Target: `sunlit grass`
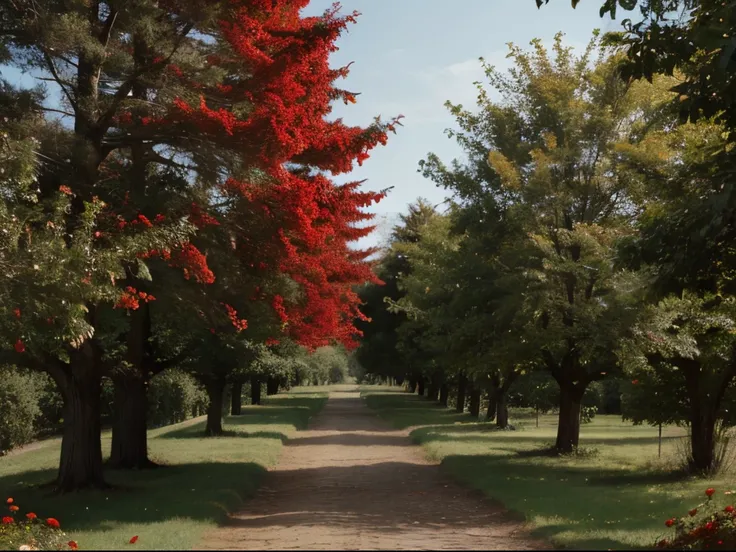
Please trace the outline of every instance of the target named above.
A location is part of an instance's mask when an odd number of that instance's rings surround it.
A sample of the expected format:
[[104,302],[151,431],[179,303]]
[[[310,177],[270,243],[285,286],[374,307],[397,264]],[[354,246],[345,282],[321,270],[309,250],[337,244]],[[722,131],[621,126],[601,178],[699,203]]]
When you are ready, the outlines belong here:
[[[297,430],[305,427],[308,421],[324,404],[326,397],[323,388],[296,388],[292,393],[267,398],[263,406],[243,407],[243,415],[225,418],[226,437],[203,438],[204,420],[150,431],[150,456],[165,467],[141,472],[108,471],[105,476],[114,489],[104,492],[86,492],[57,496],[36,485],[53,480],[59,457],[59,440],[49,441],[40,449],[0,459],[0,497],[13,496],[24,512],[31,510],[41,516],[58,518],[66,532],[84,549],[119,549],[126,546],[132,536],[139,535],[137,546],[143,549],[192,549],[206,529],[215,525],[253,494],[267,468],[276,463],[284,440]],[[103,436],[103,452],[109,452],[110,438],[108,433]]]
[[[492,424],[474,422],[468,414],[460,415],[418,397],[375,387],[363,387],[363,393],[368,404],[396,427],[413,429],[411,437],[424,448],[428,457],[440,461],[443,469],[464,484],[481,490],[487,495],[504,503],[509,509],[523,513],[532,524],[536,535],[548,538],[557,546],[582,549],[621,549],[652,546],[658,538],[671,533],[664,525],[666,518],[682,515],[705,498],[703,492],[710,485],[723,492],[734,485],[732,476],[721,476],[707,480],[684,476],[679,469],[681,452],[686,433],[678,427],[664,427],[663,432],[662,459],[658,458],[658,429],[647,426],[633,426],[616,416],[597,416],[592,423],[582,425],[581,447],[587,454],[576,457],[554,457],[541,453],[555,440],[557,420],[555,416],[541,416],[538,429],[534,418],[527,413],[511,413],[511,421],[517,431],[497,431]],[[727,498],[720,492],[715,498],[724,505]]]

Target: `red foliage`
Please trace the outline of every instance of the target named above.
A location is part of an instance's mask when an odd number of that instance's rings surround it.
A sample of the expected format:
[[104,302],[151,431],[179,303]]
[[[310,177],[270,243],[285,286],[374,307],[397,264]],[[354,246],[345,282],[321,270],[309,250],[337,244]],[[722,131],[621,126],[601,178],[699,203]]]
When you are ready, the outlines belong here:
[[207,265],[206,257],[192,244],[188,242],[181,245],[181,247],[171,253],[171,259],[169,264],[174,267],[178,267],[182,269],[185,279],[189,280],[192,276],[197,283],[206,284],[212,284],[215,280],[215,276]]
[[[680,550],[685,549],[700,549],[733,550],[736,546],[736,509],[732,505],[728,505],[722,509],[717,508],[712,498],[716,492],[714,488],[708,488],[705,492],[707,498],[706,502],[689,511],[689,517],[671,518],[664,523],[668,527],[674,527],[675,535],[671,540],[661,539],[655,546],[660,548]],[[699,511],[703,513],[699,520],[695,518]]]
[[[245,273],[252,273],[255,281],[281,272],[298,284],[301,293],[296,301],[248,290],[245,298],[270,302],[287,335],[310,349],[337,340],[349,347],[355,346],[355,319],[365,319],[359,309],[360,302],[352,287],[367,281],[378,282],[367,259],[374,252],[353,250],[348,244],[371,233],[373,226],[357,226],[372,219],[362,209],[381,199],[384,194],[360,191],[358,182],[338,186],[324,173],[341,174],[366,160],[374,147],[387,141],[387,132],[394,132],[400,118],[385,123],[378,120],[367,128],[346,125],[341,119],[328,120],[334,100],[356,103],[356,94],[336,87],[336,81],[348,75],[348,67],[331,69],[328,56],[337,49],[336,41],[359,14],[340,15],[337,4],[320,17],[302,17],[301,12],[309,0],[229,0],[217,24],[225,43],[203,63],[178,60],[176,66],[158,52],[152,71],[174,80],[189,91],[151,114],[117,112],[114,125],[153,136],[176,137],[197,136],[198,143],[205,141],[248,160],[250,174],[260,174],[258,183],[228,179],[219,191],[228,201],[228,208],[216,211],[208,205],[192,204],[188,219],[199,229],[223,225],[232,233],[236,258]],[[158,257],[183,271],[185,279],[211,285],[216,280],[204,254],[189,241],[177,247],[139,252],[140,259]],[[119,230],[138,225],[140,229],[151,227],[151,222],[141,214],[131,222],[119,218]],[[232,306],[226,306],[231,323],[239,331],[248,327]],[[176,14],[183,8],[179,0],[159,0],[158,7]],[[142,297],[124,292],[120,301],[125,308],[137,308]],[[218,83],[199,76],[216,74],[215,67],[226,77]],[[172,140],[176,146],[186,148],[186,141]],[[157,215],[155,223],[166,221],[165,215]],[[246,104],[250,109],[233,109]]]

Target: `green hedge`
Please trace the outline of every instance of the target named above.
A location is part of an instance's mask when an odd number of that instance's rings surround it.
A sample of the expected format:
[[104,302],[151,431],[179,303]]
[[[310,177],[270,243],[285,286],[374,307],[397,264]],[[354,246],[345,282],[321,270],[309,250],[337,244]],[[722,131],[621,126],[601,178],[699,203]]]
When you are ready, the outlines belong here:
[[35,421],[41,414],[39,403],[40,392],[38,379],[32,374],[27,373],[8,367],[1,367],[0,372],[0,418],[2,422],[0,426],[0,451],[6,451],[29,442],[35,438],[36,434]]

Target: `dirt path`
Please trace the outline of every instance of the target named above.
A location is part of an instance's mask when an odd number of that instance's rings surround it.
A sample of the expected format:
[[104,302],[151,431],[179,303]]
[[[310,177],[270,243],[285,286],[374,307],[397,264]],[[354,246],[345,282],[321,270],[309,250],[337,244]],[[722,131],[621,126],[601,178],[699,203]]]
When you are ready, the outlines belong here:
[[543,549],[549,546],[530,537],[521,523],[510,520],[502,508],[482,498],[478,493],[461,488],[444,476],[438,467],[424,460],[421,449],[412,445],[406,431],[393,430],[367,407],[357,391],[347,392],[332,392],[326,406],[305,431],[288,441],[278,466],[272,469],[254,499],[249,501],[246,509],[233,516],[226,525],[206,535],[200,550],[229,549],[252,550],[295,549],[384,549]]

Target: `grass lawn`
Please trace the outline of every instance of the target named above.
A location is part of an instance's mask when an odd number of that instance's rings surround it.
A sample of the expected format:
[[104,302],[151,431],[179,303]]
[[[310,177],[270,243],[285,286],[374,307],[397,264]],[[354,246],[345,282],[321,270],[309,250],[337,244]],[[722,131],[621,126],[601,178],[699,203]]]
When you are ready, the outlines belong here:
[[[266,469],[277,461],[284,440],[297,430],[305,427],[310,417],[317,413],[326,401],[326,393],[317,387],[296,388],[289,393],[267,398],[263,406],[244,406],[243,415],[225,418],[224,425],[228,435],[216,438],[202,438],[205,418],[151,431],[148,437],[151,458],[166,467],[140,472],[108,471],[107,481],[116,487],[106,492],[93,491],[57,496],[37,485],[54,479],[60,451],[58,439],[45,442],[41,448],[0,459],[0,498],[12,496],[21,508],[21,514],[31,510],[43,517],[56,517],[61,523],[62,529],[84,549],[122,549],[133,535],[139,535],[138,547],[145,549],[192,549],[206,529],[214,526],[255,492]],[[109,433],[103,435],[103,452],[109,455],[110,437]]]
[[714,498],[722,507],[729,503],[722,492],[736,487],[732,474],[708,480],[686,477],[677,471],[678,457],[686,444],[684,431],[675,427],[663,428],[662,460],[658,460],[657,429],[623,423],[619,416],[597,416],[592,423],[583,425],[581,432],[581,447],[591,452],[588,456],[559,458],[540,455],[539,450],[554,443],[557,423],[556,416],[541,416],[538,429],[533,415],[511,412],[511,421],[517,431],[497,431],[492,424],[474,422],[469,415],[456,413],[422,398],[384,387],[363,387],[362,392],[369,406],[398,428],[414,428],[411,435],[415,442],[423,446],[428,457],[441,462],[442,468],[462,483],[482,491],[514,511],[521,513],[532,523],[535,535],[550,539],[556,546],[580,549],[626,549],[652,546],[659,538],[672,536],[663,523],[669,517],[682,515],[705,499],[704,490],[711,485],[719,491]]

